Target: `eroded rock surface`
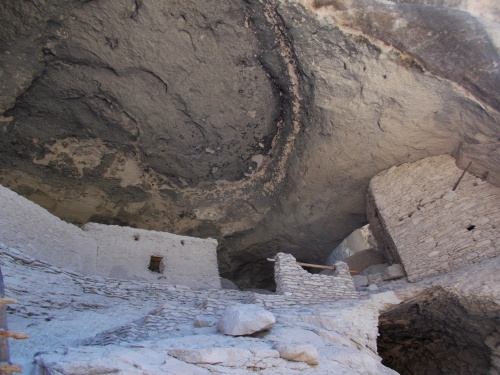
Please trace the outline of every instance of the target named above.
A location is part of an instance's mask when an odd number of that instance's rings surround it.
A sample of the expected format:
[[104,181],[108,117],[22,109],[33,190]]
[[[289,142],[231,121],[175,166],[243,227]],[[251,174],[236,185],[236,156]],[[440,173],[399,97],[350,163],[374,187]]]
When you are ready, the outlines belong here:
[[364,196],[370,178],[390,166],[444,153],[454,155],[462,168],[472,161],[470,172],[496,184],[500,183],[499,110],[498,4],[493,1],[394,1],[364,0],[360,2],[318,0],[216,1],[68,1],[58,0],[23,2],[3,0],[0,9],[0,181],[64,219],[79,224],[91,221],[121,224],[199,236],[212,236],[220,240],[219,261],[223,276],[238,281],[239,287],[272,287],[272,267],[265,258],[285,249],[302,261],[323,262],[329,253],[348,233],[366,223]]
[[254,293],[231,290],[200,290],[136,281],[124,281],[79,275],[27,258],[18,250],[0,245],[2,264],[8,295],[19,299],[19,304],[13,305],[8,317],[10,328],[29,332],[32,339],[11,344],[12,360],[24,366],[25,374],[44,371],[73,374],[112,373],[137,374],[215,374],[303,374],[360,373],[378,375],[393,375],[394,371],[382,365],[376,351],[378,304],[371,301],[333,301],[307,306],[297,305],[292,298],[284,308],[279,302],[269,307],[276,316],[276,323],[267,334],[255,337],[247,336],[232,337],[218,333],[216,327],[201,327],[195,324],[202,314],[205,320],[219,318],[226,307],[246,302]]

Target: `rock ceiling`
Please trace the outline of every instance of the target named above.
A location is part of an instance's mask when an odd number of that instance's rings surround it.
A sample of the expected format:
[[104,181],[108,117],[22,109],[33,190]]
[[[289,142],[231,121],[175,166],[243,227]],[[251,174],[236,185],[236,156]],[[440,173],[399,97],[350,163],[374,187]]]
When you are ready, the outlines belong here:
[[495,1],[411,0],[296,0],[168,0],[35,0],[28,2],[3,0],[0,9],[0,183],[13,189],[66,220],[79,224],[91,221],[120,224],[218,239],[220,268],[224,276],[237,280],[241,286],[267,285],[273,271],[265,257],[281,250],[293,253],[300,260],[321,262],[346,234],[365,223],[365,193],[370,178],[390,166],[443,153],[454,155],[462,168],[472,161],[471,172],[500,185],[500,77],[499,73],[500,7]]

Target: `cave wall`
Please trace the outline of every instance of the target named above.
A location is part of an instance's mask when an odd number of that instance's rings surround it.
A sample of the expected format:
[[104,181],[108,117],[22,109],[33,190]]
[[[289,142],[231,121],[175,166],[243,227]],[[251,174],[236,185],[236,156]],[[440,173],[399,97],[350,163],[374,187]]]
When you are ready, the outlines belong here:
[[0,182],[70,222],[81,224],[91,221],[218,238],[221,275],[238,281],[241,286],[268,286],[272,281],[272,266],[264,259],[281,251],[290,252],[300,260],[323,262],[331,250],[351,231],[366,224],[365,192],[371,177],[391,166],[445,153],[453,155],[462,168],[472,161],[470,172],[498,185],[500,179],[498,54],[497,21],[494,3],[483,1],[474,8],[469,2],[437,1],[317,1],[301,0],[197,1],[39,0],[28,2],[5,0],[0,6]]
[[454,159],[446,154],[391,168],[375,176],[371,181],[368,193],[375,204],[378,217],[372,216],[373,210],[369,210],[369,219],[383,222],[383,236],[388,237],[395,246],[389,256],[395,251],[404,266],[410,281],[415,281],[447,272],[500,255],[500,189],[466,172],[461,180],[462,170],[456,167]]

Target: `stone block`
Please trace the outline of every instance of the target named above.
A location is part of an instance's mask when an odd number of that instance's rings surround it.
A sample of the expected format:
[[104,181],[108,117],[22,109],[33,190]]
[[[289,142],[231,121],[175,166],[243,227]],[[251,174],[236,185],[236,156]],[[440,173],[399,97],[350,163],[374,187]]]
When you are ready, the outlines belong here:
[[382,277],[385,281],[398,279],[406,276],[406,272],[401,264],[394,264],[388,267],[385,270]]
[[283,343],[279,343],[275,345],[274,349],[278,351],[281,358],[289,361],[302,362],[306,363],[310,365],[316,365],[319,363],[318,359],[319,355],[316,347],[310,344]]
[[354,275],[352,277],[354,284],[355,287],[364,287],[368,286],[368,280],[367,276],[361,275]]

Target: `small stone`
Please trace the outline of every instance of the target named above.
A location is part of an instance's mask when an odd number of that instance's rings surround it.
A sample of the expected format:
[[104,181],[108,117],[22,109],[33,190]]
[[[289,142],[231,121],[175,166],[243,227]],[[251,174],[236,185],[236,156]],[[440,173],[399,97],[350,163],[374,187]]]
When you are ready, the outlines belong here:
[[377,291],[379,289],[377,285],[376,284],[372,284],[368,286],[368,290],[373,291]]
[[440,251],[438,250],[434,250],[436,251],[433,251],[426,256],[430,257],[434,257],[440,254]]
[[482,217],[478,218],[480,219],[475,220],[475,224],[483,225],[489,223],[490,221],[490,219],[488,217],[484,216]]
[[279,352],[281,358],[290,361],[298,362],[302,362],[306,363],[310,365],[316,365],[319,363],[318,360],[319,355],[316,347],[310,344],[301,344],[281,343],[277,343],[274,348]]
[[473,252],[469,254],[466,256],[467,261],[468,260],[470,260],[475,258],[479,256],[476,252]]
[[455,199],[456,198],[456,194],[453,190],[452,192],[447,193],[442,199],[449,201],[451,201]]
[[197,328],[205,327],[209,327],[213,326],[217,324],[217,320],[215,317],[198,315],[197,317],[196,315],[194,322],[194,326]]

